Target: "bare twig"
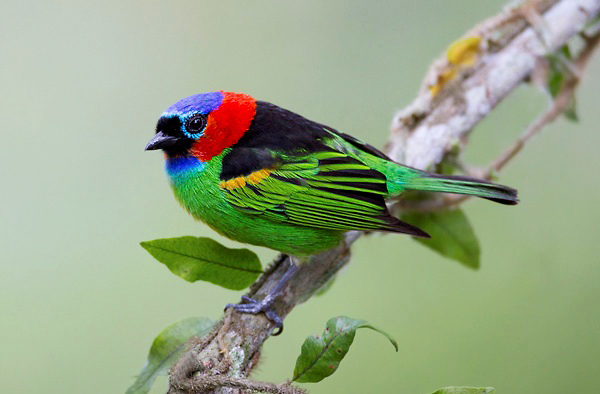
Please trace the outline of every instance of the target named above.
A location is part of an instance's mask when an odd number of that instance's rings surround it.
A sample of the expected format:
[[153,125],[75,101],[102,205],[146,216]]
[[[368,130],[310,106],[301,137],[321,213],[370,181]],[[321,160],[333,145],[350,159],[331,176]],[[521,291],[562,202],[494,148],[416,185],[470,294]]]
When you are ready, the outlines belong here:
[[[464,139],[473,127],[493,110],[495,106],[531,75],[540,58],[552,53],[581,32],[586,23],[600,15],[600,0],[529,0],[519,7],[510,8],[483,22],[467,33],[453,50],[453,57],[446,54],[433,63],[414,102],[395,115],[387,151],[392,159],[425,170],[440,163],[452,146]],[[270,391],[283,386],[255,382],[255,387],[246,379],[258,361],[262,345],[270,336],[274,327],[264,316],[241,314],[228,311],[217,329],[210,337],[193,344],[171,371],[169,393],[235,393],[250,389],[271,392],[294,392],[290,391]],[[283,318],[298,304],[308,299],[342,267],[347,263],[350,257],[349,247],[362,233],[349,232],[344,243],[333,249],[312,257],[310,263],[303,265],[289,283],[274,306]],[[251,294],[259,298],[265,296],[283,274],[285,267],[279,263],[284,257],[279,255],[275,263],[251,290]],[[557,97],[550,114],[533,123],[520,146],[547,123],[546,118],[553,119],[561,113],[561,100]],[[528,25],[526,7],[532,7],[541,18],[535,29]],[[492,164],[492,170],[502,168],[522,147],[516,147],[514,153],[508,153]],[[586,47],[596,47],[595,40],[595,36],[588,39]],[[593,49],[581,53],[579,59],[588,59]],[[537,32],[542,25],[545,37],[542,42]],[[580,70],[585,64],[586,60],[578,66]],[[573,81],[573,90],[578,81]]]
[[496,173],[502,170],[522,149],[529,140],[543,129],[547,125],[555,121],[568,108],[572,101],[577,87],[581,81],[581,77],[591,56],[598,47],[600,43],[600,33],[596,33],[595,35],[586,39],[586,44],[574,62],[572,63],[573,67],[572,74],[568,76],[561,90],[554,99],[549,109],[545,112],[532,123],[521,137],[516,140],[514,144],[499,156],[489,167],[483,177],[489,179]]

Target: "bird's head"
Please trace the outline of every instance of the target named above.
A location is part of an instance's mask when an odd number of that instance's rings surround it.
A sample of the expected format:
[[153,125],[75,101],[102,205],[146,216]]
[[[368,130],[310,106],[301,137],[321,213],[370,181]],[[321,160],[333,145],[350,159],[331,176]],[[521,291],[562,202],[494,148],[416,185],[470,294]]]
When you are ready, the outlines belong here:
[[237,142],[250,127],[256,111],[256,101],[250,96],[244,93],[220,92],[202,93],[185,98],[170,106],[161,116],[157,124],[155,137],[146,145],[145,150],[151,150],[162,149],[168,157],[194,156],[200,160],[206,162]]

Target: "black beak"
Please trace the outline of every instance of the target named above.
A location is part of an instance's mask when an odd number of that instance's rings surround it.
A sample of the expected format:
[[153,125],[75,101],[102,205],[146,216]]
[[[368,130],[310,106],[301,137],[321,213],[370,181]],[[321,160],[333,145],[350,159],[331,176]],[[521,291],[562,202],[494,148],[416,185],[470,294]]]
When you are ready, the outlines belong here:
[[161,132],[158,132],[148,143],[145,148],[145,150],[150,150],[163,149],[167,148],[176,144],[178,140],[178,138],[171,136],[165,135]]

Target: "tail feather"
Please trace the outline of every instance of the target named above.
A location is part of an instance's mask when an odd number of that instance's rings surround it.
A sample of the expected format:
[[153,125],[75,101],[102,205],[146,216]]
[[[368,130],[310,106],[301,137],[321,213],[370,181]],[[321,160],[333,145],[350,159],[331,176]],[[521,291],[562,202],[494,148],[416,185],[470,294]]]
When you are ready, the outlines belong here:
[[449,176],[423,172],[409,182],[406,188],[415,190],[452,193],[477,196],[483,198],[499,203],[509,205],[514,205],[518,203],[518,194],[517,190],[509,187],[478,179],[465,176]]

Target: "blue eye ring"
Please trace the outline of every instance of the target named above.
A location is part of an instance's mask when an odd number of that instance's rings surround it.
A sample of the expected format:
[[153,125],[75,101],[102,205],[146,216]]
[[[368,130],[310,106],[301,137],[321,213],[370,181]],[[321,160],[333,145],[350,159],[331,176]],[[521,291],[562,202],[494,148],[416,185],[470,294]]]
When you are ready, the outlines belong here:
[[203,135],[207,125],[207,120],[205,115],[199,114],[195,114],[188,119],[185,123],[185,127],[183,129],[183,133],[189,138],[194,139],[198,139]]

